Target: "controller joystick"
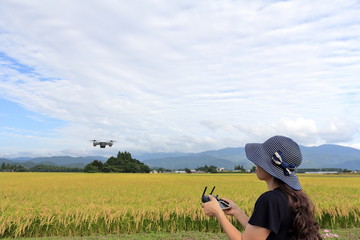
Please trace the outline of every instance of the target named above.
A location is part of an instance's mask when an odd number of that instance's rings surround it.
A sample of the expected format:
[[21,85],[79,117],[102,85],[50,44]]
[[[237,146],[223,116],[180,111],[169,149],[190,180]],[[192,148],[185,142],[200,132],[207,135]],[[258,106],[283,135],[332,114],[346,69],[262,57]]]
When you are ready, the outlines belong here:
[[[218,198],[218,195],[214,196],[215,195],[212,195],[215,188],[215,186],[214,186],[211,191],[210,194],[211,195],[216,198],[217,202],[218,201],[221,208],[221,209],[226,210],[224,209],[229,209],[231,208],[230,204],[226,201],[220,198]],[[210,197],[208,196],[210,195],[205,195],[206,189],[207,191],[207,185],[204,189],[201,200],[202,200],[203,203],[211,201]]]

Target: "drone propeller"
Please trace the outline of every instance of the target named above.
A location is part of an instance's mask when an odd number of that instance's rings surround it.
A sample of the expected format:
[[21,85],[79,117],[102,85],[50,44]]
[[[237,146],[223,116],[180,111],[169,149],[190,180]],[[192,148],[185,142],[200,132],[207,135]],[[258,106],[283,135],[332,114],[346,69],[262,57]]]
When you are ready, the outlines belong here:
[[116,142],[115,140],[106,141],[90,140],[88,141],[91,141],[93,146],[96,147],[98,145],[100,145],[100,148],[104,148],[108,145],[110,147],[112,147],[115,141]]

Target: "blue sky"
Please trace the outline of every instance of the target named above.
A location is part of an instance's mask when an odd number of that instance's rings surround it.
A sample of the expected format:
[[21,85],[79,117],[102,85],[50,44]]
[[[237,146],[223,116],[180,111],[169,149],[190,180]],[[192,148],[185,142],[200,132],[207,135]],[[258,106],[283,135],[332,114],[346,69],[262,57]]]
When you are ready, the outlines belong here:
[[[300,144],[310,146],[331,143],[360,148],[360,78],[360,3],[356,1],[253,1],[165,1],[161,0],[115,1],[79,1],[1,0],[0,6],[0,157],[67,155],[77,156],[94,155],[109,156],[125,150],[133,153],[186,151],[191,152],[242,146],[248,142],[262,142],[271,136],[279,134],[291,137]],[[91,146],[90,139],[109,140],[118,140],[111,149],[98,149]]]

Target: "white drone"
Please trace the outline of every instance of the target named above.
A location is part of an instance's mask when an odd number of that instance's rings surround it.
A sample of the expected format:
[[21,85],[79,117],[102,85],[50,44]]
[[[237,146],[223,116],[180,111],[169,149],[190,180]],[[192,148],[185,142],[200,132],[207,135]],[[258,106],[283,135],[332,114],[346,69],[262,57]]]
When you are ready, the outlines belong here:
[[115,141],[111,140],[107,142],[106,141],[102,142],[104,141],[90,140],[93,142],[93,146],[96,147],[98,145],[100,145],[100,148],[104,148],[108,145],[109,147],[113,147],[112,146]]

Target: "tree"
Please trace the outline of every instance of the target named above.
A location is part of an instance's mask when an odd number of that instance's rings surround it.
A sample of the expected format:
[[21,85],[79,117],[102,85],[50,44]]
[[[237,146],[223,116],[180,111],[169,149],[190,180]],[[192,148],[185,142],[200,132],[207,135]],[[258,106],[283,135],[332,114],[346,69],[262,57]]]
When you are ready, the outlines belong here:
[[26,172],[29,170],[21,165],[17,165],[15,168],[15,171],[18,172]]
[[105,173],[116,172],[116,168],[107,164],[106,162],[103,166],[102,171],[103,172]]
[[1,166],[0,171],[5,171],[6,169],[6,165],[4,161]]
[[91,164],[87,164],[84,169],[84,172],[90,173],[94,173],[99,172],[99,169],[95,166],[90,163]]
[[201,171],[211,173],[217,173],[217,167],[212,165],[210,166],[204,165],[206,166],[202,167],[196,168],[197,171]]
[[212,165],[209,167],[209,172],[212,173],[217,173],[218,171],[217,172],[217,167]]
[[186,173],[191,173],[191,170],[188,168],[186,168],[184,169]]
[[150,172],[150,168],[148,166],[136,159],[133,159],[130,153],[125,151],[126,152],[118,152],[117,157],[112,156],[104,163],[106,164],[102,164],[102,162],[96,160],[89,164],[85,167],[84,171],[88,171],[93,172],[93,171],[100,172],[113,172],[136,173],[148,173]]
[[94,161],[85,166],[84,171],[85,172],[93,173],[94,172],[102,172],[104,165],[101,161],[97,160],[94,160]]
[[94,160],[92,164],[100,170],[102,169],[104,164],[100,161],[98,160]]
[[246,169],[241,165],[242,166],[238,165],[235,165],[234,169],[236,170],[240,170],[240,172],[246,172]]

